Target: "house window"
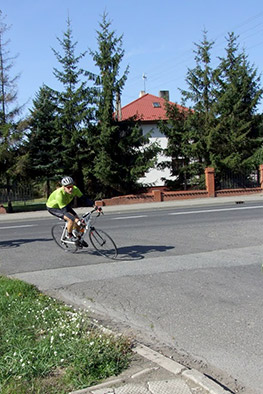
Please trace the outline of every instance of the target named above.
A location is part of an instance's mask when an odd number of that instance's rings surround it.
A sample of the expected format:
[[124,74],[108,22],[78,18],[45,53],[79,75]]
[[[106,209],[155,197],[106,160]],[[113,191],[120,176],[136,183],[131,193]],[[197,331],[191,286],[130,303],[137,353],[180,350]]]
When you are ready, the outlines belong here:
[[160,102],[153,102],[153,107],[156,108],[161,108],[161,106]]

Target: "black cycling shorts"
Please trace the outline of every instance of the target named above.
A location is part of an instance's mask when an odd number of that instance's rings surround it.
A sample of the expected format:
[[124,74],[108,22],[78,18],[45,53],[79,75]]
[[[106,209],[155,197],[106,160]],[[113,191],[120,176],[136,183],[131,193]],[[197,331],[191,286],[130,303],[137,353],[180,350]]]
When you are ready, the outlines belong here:
[[71,206],[67,205],[61,209],[57,208],[53,208],[47,207],[48,212],[53,215],[61,219],[64,219],[64,215],[65,216],[71,220],[74,221],[76,217],[78,217],[77,213],[73,210]]

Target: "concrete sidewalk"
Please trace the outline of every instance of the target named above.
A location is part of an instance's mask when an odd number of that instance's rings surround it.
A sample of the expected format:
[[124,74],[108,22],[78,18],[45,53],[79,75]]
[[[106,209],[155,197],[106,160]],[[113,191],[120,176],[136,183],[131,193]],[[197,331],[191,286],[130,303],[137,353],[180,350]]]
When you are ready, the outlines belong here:
[[[163,202],[137,203],[139,204],[120,205],[108,206],[102,207],[104,212],[104,213],[111,212],[123,212],[127,211],[140,210],[174,208],[192,207],[205,206],[221,205],[228,204],[234,204],[232,205],[248,202],[263,202],[263,193],[256,193],[251,195],[244,195],[223,197],[209,198],[199,198],[180,200],[175,200]],[[0,214],[0,222],[4,221],[24,219],[49,218],[52,216],[45,210],[41,211],[23,212],[8,214]],[[75,212],[83,213],[87,211],[92,208],[81,207],[83,208],[77,208]]]
[[[201,373],[194,369],[191,369],[159,353],[140,343],[137,343],[133,350],[134,355],[130,367],[120,375],[106,380],[102,383],[98,385],[73,392],[70,394],[208,394],[213,394],[234,393],[211,378]],[[263,194],[254,194],[256,195],[213,198],[209,198],[153,203],[148,203],[105,207],[103,212],[122,212],[136,210],[175,208],[207,206],[231,204],[236,205],[248,203],[259,203],[263,202]],[[31,212],[8,214],[4,214],[0,216],[0,221],[16,221],[21,219],[50,218],[50,214],[46,211],[40,211],[38,212]],[[77,211],[81,213],[85,212],[85,208],[79,208]]]

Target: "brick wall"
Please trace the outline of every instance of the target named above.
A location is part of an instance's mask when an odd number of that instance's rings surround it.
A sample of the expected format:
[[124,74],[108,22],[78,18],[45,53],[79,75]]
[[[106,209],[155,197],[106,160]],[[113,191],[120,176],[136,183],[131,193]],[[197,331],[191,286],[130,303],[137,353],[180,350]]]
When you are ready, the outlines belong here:
[[158,202],[176,200],[181,200],[197,198],[216,197],[224,196],[245,195],[256,193],[261,193],[263,190],[263,165],[260,165],[259,169],[260,171],[260,183],[261,187],[256,188],[236,189],[215,190],[215,173],[214,168],[210,167],[206,168],[205,170],[206,190],[178,191],[166,191],[162,189],[153,189],[147,193],[140,194],[134,195],[129,195],[116,197],[109,199],[104,199],[95,202],[99,206],[106,206],[132,204],[152,202]]

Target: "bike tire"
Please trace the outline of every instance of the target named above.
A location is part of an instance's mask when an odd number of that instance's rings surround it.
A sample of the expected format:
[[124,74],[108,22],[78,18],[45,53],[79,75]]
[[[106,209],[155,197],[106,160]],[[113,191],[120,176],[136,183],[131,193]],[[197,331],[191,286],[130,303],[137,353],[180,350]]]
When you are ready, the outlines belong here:
[[76,244],[74,243],[68,243],[61,241],[61,239],[65,224],[63,223],[58,223],[54,225],[51,230],[52,237],[56,244],[66,252],[74,253],[76,252],[78,248]]
[[116,259],[116,258],[118,254],[118,250],[116,245],[112,238],[104,231],[103,230],[92,227],[89,232],[89,238],[91,243],[95,250],[99,253],[104,257],[111,259]]

